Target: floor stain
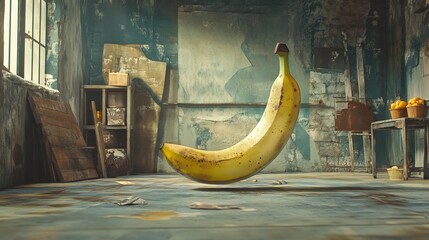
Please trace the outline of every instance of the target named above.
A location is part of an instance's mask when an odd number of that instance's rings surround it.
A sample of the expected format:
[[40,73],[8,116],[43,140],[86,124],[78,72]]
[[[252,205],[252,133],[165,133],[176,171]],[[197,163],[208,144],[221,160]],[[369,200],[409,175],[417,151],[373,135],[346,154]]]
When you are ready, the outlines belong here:
[[37,203],[24,203],[26,204],[21,204],[22,207],[34,207],[45,206],[43,204]]
[[40,212],[36,211],[34,212],[29,212],[26,214],[33,215],[38,215],[42,216],[54,214],[62,214],[66,212],[62,211],[38,211]]
[[22,193],[10,194],[6,194],[0,195],[0,201],[11,200],[19,200],[38,199],[54,199],[58,198],[58,195],[62,195],[67,193],[68,192],[64,189],[60,189],[62,190],[57,190],[45,192],[37,193]]
[[64,203],[62,204],[51,204],[48,206],[58,208],[69,207],[73,205],[69,203]]
[[105,217],[113,217],[126,218],[139,219],[149,221],[154,221],[169,220],[178,217],[178,213],[174,211],[155,211],[151,212],[145,212],[140,214],[128,215],[110,215]]
[[368,198],[373,201],[377,203],[377,204],[384,205],[385,205],[404,206],[407,202],[406,200],[401,198],[398,196],[393,194],[381,193],[373,193],[375,194],[371,194],[367,195]]
[[94,192],[110,191],[116,190],[121,188],[126,185],[109,185],[107,186],[99,186],[89,189],[88,191],[92,192],[96,191]]
[[109,202],[109,201],[100,197],[73,197],[73,199],[82,201],[93,202]]

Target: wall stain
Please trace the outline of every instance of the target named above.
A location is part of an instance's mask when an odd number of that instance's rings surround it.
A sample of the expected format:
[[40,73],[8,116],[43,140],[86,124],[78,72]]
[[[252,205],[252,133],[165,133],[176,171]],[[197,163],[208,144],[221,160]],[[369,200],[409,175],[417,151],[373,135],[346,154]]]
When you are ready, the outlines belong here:
[[192,126],[195,132],[197,137],[196,138],[195,145],[197,149],[207,150],[207,142],[211,139],[212,135],[212,134],[209,128],[205,127],[203,127],[197,123],[193,123]]

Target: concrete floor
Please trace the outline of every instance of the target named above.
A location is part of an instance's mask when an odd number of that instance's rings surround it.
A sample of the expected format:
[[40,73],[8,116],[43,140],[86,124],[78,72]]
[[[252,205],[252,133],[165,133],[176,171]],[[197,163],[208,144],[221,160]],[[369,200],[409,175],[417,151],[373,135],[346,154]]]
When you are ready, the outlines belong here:
[[[306,173],[304,174],[260,174],[242,182],[226,185],[208,185],[196,183],[178,175],[143,175],[106,179],[100,179],[69,183],[34,184],[21,186],[0,191],[0,239],[178,239],[182,240],[201,239],[397,239],[429,239],[429,181],[414,177],[407,181],[389,181],[386,175],[380,174],[378,179],[373,179],[371,175],[366,173]],[[120,206],[114,203],[133,195],[145,200],[146,204]],[[200,209],[197,207],[219,208],[219,210]]]

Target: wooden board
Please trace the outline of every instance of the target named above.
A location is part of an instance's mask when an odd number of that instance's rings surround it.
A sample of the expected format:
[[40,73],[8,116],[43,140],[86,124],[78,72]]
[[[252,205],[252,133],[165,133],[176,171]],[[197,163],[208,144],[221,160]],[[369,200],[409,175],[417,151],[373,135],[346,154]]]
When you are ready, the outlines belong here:
[[150,88],[155,97],[159,100],[163,99],[164,88],[167,71],[167,63],[165,62],[155,61],[148,58],[142,50],[145,46],[137,44],[113,44],[105,43],[103,50],[103,58],[102,71],[105,82],[108,83],[108,79],[109,73],[117,71],[117,60],[124,56],[127,56],[120,62],[126,66],[126,73],[128,73],[130,80],[139,79],[149,88]]
[[117,62],[123,55],[128,57],[122,61],[121,59],[121,64],[125,65],[133,86],[132,100],[126,104],[129,111],[127,124],[133,123],[132,134],[132,145],[138,147],[131,147],[128,143],[128,154],[133,172],[146,173],[155,173],[157,170],[157,155],[159,151],[157,144],[158,138],[158,131],[160,123],[162,102],[167,71],[167,62],[154,61],[145,56],[142,45],[136,44],[104,44],[103,55],[103,64],[102,69],[104,81],[108,82],[109,73],[117,71]]
[[157,105],[146,89],[136,88],[133,93],[133,99],[132,110],[134,118],[133,131],[133,145],[138,147],[132,148],[133,164],[133,171],[140,173],[156,173],[157,169],[157,154],[159,150],[157,146],[157,141],[159,125],[159,121],[161,112],[161,107]]
[[70,105],[59,101],[52,100],[37,96],[29,95],[28,99],[37,124],[41,127],[42,137],[41,141],[45,143],[45,150],[49,168],[54,170],[51,173],[53,181],[67,182],[95,178],[99,177],[98,176],[91,154],[87,150],[85,141],[81,133],[76,119],[71,110]]

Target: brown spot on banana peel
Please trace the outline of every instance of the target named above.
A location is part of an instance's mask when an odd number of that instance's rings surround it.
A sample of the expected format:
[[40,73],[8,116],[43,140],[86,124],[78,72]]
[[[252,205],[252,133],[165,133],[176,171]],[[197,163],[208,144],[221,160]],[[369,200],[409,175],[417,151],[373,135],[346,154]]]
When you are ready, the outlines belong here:
[[278,110],[282,104],[283,96],[283,88],[282,86],[280,98],[278,103],[275,107],[275,110]]

